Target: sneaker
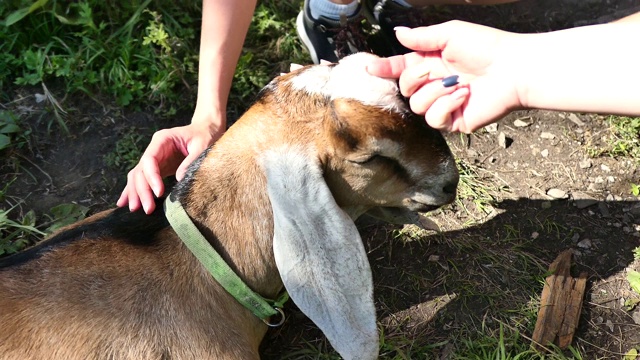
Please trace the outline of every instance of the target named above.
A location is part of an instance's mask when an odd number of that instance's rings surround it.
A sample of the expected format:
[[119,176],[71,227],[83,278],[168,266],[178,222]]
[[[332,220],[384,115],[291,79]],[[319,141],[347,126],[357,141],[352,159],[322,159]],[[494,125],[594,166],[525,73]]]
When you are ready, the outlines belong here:
[[314,63],[319,64],[321,59],[331,62],[336,62],[340,59],[348,55],[361,51],[371,51],[366,41],[367,35],[363,29],[364,23],[363,8],[360,3],[357,13],[349,17],[344,16],[339,20],[335,20],[324,17],[317,19],[312,18],[308,4],[309,0],[305,0],[303,9],[296,18],[296,28],[299,37],[309,52]]
[[424,9],[418,8],[408,8],[398,4],[391,0],[364,0],[365,6],[371,20],[379,27],[380,37],[387,42],[387,48],[378,48],[374,51],[377,55],[384,56],[390,56],[403,54],[413,51],[400,44],[395,35],[394,28],[398,26],[413,27],[423,26],[428,24],[428,20],[425,15]]

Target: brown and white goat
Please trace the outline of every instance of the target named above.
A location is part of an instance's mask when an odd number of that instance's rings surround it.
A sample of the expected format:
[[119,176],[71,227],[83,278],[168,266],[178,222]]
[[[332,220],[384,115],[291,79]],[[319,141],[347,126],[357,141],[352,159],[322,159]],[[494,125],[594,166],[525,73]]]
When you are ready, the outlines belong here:
[[[177,185],[170,196],[181,203],[200,231],[248,286],[266,298],[275,298],[285,285],[296,305],[320,327],[336,350],[346,359],[374,359],[379,354],[371,273],[364,247],[352,220],[370,210],[389,209],[392,214],[405,211],[427,211],[453,201],[459,176],[452,156],[441,134],[427,126],[423,120],[409,113],[393,81],[369,76],[364,68],[372,55],[358,54],[343,59],[339,64],[310,66],[276,78],[262,92],[258,100],[224,136],[192,165],[186,178]],[[268,327],[227,293],[192,255],[172,229],[160,209],[150,216],[119,209],[106,211],[65,228],[34,247],[0,261],[0,359],[139,359],[259,359],[258,347]]]

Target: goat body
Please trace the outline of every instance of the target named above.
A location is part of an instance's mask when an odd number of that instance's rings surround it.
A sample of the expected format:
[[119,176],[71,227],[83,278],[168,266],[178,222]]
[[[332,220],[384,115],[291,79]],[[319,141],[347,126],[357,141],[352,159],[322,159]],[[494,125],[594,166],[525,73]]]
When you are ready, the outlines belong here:
[[[301,251],[320,252],[315,246],[333,246],[331,251],[354,248],[359,260],[353,259],[362,289],[361,296],[372,308],[370,272],[363,247],[351,220],[370,210],[381,207],[423,212],[453,201],[458,177],[455,162],[442,136],[408,112],[393,81],[371,77],[364,70],[370,55],[358,53],[334,65],[309,66],[274,79],[262,92],[258,100],[217,143],[192,164],[186,177],[176,187],[171,196],[180,201],[200,231],[248,286],[266,298],[275,298],[285,285],[293,299],[312,320],[319,322],[313,313],[318,305],[306,288],[308,269],[299,267]],[[168,224],[161,210],[149,216],[118,209],[102,212],[63,229],[32,248],[0,261],[0,359],[259,359],[258,347],[268,327],[222,288],[187,249]],[[352,333],[367,333],[361,337],[368,354],[340,342],[357,342],[331,335],[335,324],[319,325],[344,358],[374,358],[378,352],[375,334],[375,309],[364,315],[355,313],[356,323],[368,324]],[[325,229],[334,221],[347,224],[346,230],[333,234]],[[287,243],[288,239],[304,238],[303,246]],[[328,233],[335,241],[325,243],[323,236]],[[322,283],[327,280],[314,277],[312,282]],[[355,240],[342,240],[346,233]],[[345,277],[338,282],[354,282]]]

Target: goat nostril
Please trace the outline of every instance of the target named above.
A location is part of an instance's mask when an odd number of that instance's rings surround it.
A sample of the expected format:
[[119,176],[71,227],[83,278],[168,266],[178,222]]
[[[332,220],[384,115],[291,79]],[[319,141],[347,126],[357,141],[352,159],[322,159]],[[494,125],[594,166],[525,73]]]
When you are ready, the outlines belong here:
[[446,194],[455,194],[457,189],[457,186],[458,182],[456,181],[448,184],[443,187],[443,192]]

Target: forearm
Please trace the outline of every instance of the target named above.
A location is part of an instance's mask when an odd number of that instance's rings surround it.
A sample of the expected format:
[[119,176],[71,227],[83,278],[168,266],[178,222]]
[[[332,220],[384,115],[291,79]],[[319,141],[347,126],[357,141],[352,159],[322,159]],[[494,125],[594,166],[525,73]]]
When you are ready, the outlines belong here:
[[518,64],[515,75],[520,102],[524,107],[568,111],[604,113],[631,115],[640,115],[640,68],[637,61],[640,56],[640,44],[634,40],[640,33],[640,25],[637,21],[628,23],[597,25],[540,34],[521,35],[514,38],[511,61]]
[[234,73],[251,20],[257,0],[203,0],[202,30],[201,37],[199,59],[198,91],[196,107],[192,123],[204,123],[213,131],[223,131],[225,127],[227,101]]

